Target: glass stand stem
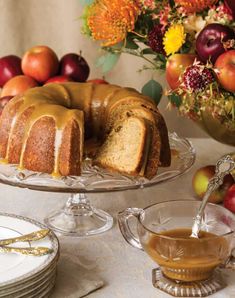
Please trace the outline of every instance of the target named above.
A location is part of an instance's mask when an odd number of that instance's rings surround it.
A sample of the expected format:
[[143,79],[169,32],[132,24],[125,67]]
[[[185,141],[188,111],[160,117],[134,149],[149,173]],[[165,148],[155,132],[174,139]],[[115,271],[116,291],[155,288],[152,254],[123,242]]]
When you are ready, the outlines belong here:
[[45,223],[53,230],[62,234],[72,236],[81,237],[99,234],[108,230],[112,227],[113,223],[113,219],[111,215],[102,210],[94,208],[89,201],[86,194],[71,194],[63,209],[56,211],[51,214],[45,219]]
[[68,214],[79,215],[90,216],[93,211],[93,209],[91,205],[90,206],[90,202],[85,194],[71,194],[65,206],[66,211]]

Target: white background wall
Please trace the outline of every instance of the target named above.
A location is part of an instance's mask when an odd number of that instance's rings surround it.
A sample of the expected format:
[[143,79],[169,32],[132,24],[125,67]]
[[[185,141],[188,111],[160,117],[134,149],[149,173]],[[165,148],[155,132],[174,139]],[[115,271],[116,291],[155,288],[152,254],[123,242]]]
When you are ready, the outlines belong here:
[[[91,74],[89,78],[102,77],[101,71],[95,67],[95,62],[99,54],[98,45],[84,36],[80,33],[81,21],[79,17],[82,13],[82,7],[79,0],[0,0],[0,57],[5,55],[14,54],[22,56],[25,50],[35,45],[47,45],[54,49],[59,57],[69,52],[78,52],[82,50],[84,58],[87,60],[91,68]],[[159,81],[164,83],[164,75],[159,76],[157,73],[153,74],[149,70],[140,74],[136,71],[143,65],[143,61],[135,57],[128,55],[123,55],[113,70],[105,77],[109,82],[124,86],[130,86],[139,90],[152,76]],[[167,101],[165,97],[160,104],[160,111],[164,114],[169,130],[178,132],[180,136],[194,136],[194,137],[207,136],[193,122],[177,115],[177,110],[170,111],[166,109]]]

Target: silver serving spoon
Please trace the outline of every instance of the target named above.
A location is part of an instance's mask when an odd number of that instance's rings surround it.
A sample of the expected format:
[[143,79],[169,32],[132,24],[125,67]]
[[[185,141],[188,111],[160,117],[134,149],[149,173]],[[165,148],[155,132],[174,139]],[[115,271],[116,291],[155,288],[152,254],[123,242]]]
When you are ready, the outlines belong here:
[[235,167],[235,163],[231,156],[228,155],[217,161],[215,172],[215,175],[209,181],[209,183],[207,189],[200,206],[197,214],[194,221],[192,229],[192,233],[190,237],[197,238],[198,238],[198,235],[201,228],[202,217],[208,200],[211,193],[215,190],[221,185],[222,185],[224,177],[232,171]]

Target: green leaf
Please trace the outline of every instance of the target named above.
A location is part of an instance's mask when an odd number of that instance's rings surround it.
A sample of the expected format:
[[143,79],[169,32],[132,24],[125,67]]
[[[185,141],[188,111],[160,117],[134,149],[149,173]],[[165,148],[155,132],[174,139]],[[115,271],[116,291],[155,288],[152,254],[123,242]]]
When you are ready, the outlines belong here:
[[127,38],[125,47],[129,49],[138,49],[139,48],[138,44],[135,43],[132,39],[128,38]]
[[146,55],[151,54],[152,55],[156,55],[156,51],[155,53],[151,48],[146,48],[142,50],[141,53],[141,54]]
[[189,42],[191,41],[186,41],[182,47],[180,51],[180,53],[185,54],[183,53],[188,53],[190,50],[192,46],[193,45]]
[[175,2],[173,0],[169,0],[169,3],[172,9],[175,5]]
[[179,95],[175,93],[172,94],[168,96],[169,101],[177,107],[180,107],[181,103],[181,99]]
[[161,54],[158,54],[158,59],[165,63],[166,63],[166,59],[167,60],[165,55]]
[[90,5],[95,1],[93,0],[80,0],[80,1],[82,5],[83,6]]
[[[109,47],[109,49],[112,51],[110,52],[114,52],[111,50],[121,50],[124,44],[124,41],[122,41],[114,45]],[[106,47],[103,48],[106,49]]]
[[96,67],[100,67],[104,64],[106,57],[106,55],[103,55],[99,57],[96,62]]
[[81,31],[84,35],[91,36],[91,32],[87,22],[89,13],[89,7],[85,7],[83,11],[83,13],[81,17],[80,18],[83,22],[83,24],[81,30]]
[[156,103],[158,105],[161,99],[163,92],[162,86],[156,81],[152,79],[144,85],[142,89],[142,94],[151,97]]
[[104,55],[99,57],[96,63],[97,68],[98,67],[101,67],[103,73],[106,73],[110,71],[114,66],[117,62],[120,56],[120,54],[118,53],[110,53],[110,52]]

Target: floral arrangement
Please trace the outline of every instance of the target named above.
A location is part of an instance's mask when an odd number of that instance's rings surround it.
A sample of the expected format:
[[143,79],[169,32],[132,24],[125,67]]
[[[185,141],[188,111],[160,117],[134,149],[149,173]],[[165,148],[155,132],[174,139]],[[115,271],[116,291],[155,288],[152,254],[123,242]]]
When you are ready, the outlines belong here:
[[[84,24],[82,29],[84,33],[100,43],[106,54],[99,59],[98,64],[103,66],[104,70],[108,70],[117,60],[121,53],[127,53],[138,56],[145,60],[148,64],[143,69],[162,70],[166,72],[166,79],[170,88],[165,92],[168,96],[170,105],[176,106],[181,113],[197,121],[201,119],[203,113],[207,112],[235,133],[235,31],[235,0],[229,0],[220,1],[216,0],[132,0],[89,0],[83,15]],[[143,93],[151,93],[158,101],[161,90],[157,84],[153,85],[153,80],[143,88]]]

